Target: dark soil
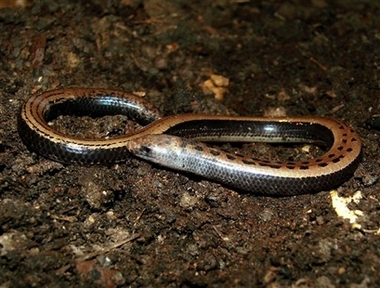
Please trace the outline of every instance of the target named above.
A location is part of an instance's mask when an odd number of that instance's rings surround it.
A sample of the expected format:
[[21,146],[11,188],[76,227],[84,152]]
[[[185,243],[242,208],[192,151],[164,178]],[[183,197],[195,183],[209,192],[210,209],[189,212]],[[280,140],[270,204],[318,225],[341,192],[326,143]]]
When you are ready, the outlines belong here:
[[[211,1],[129,0],[55,1],[43,0],[26,6],[0,9],[0,249],[0,287],[179,287],[380,287],[380,160],[379,151],[380,77],[380,6],[377,1],[257,1],[219,0]],[[194,176],[167,170],[135,158],[111,167],[64,165],[47,160],[28,150],[19,138],[16,121],[20,106],[30,95],[60,87],[98,87],[145,93],[145,98],[158,106],[164,114],[195,113],[242,115],[318,115],[334,117],[348,122],[358,130],[364,146],[363,160],[352,178],[337,189],[340,199],[362,195],[346,206],[357,218],[351,221],[339,215],[333,205],[334,193],[327,191],[309,195],[279,198],[258,196],[229,189],[219,184]],[[69,117],[59,118],[54,124],[61,129],[102,137],[108,128],[123,129],[127,120],[116,116],[98,119]],[[296,157],[304,147],[300,146],[285,149],[261,144],[254,147],[260,157]],[[227,87],[219,87],[221,100],[202,88],[212,75],[222,75],[230,81]]]

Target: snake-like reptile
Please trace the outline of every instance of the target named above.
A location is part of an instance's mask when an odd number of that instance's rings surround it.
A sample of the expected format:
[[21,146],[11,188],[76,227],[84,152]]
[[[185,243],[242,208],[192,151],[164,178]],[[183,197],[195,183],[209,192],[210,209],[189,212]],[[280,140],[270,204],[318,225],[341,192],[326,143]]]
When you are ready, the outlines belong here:
[[[22,105],[18,121],[19,134],[26,145],[35,152],[53,160],[65,163],[92,164],[108,164],[123,161],[132,154],[165,167],[192,173],[245,191],[267,195],[293,195],[321,191],[336,187],[351,177],[358,165],[361,152],[361,140],[356,131],[350,126],[336,119],[316,116],[271,118],[261,117],[216,116],[193,114],[183,114],[165,117],[152,104],[133,94],[114,90],[82,88],[64,88],[33,95]],[[58,132],[47,123],[62,114],[99,116],[121,114],[129,116],[145,126],[141,129],[125,135],[107,139],[80,139]],[[254,159],[227,152],[218,148],[211,147],[201,142],[233,142],[310,143],[321,144],[329,148],[324,155],[302,162],[283,162]]]

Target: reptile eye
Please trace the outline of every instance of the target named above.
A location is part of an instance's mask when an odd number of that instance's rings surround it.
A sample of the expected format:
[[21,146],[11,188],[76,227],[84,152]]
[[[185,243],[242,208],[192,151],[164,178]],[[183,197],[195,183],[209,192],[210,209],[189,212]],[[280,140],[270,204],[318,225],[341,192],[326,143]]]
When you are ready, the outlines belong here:
[[152,151],[152,149],[151,148],[146,146],[142,146],[139,150],[139,153],[144,156],[150,156]]

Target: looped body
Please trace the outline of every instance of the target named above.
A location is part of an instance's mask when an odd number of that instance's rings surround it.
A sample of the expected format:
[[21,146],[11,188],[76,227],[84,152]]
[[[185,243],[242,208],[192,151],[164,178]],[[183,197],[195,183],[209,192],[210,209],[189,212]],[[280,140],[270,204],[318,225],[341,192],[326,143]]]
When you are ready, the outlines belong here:
[[[96,89],[68,88],[55,90],[32,96],[22,105],[18,120],[18,126],[20,137],[29,148],[46,157],[59,162],[85,164],[108,164],[123,161],[132,154],[136,156],[169,168],[192,173],[224,184],[239,189],[264,195],[294,195],[325,190],[338,186],[352,176],[358,165],[361,152],[361,142],[357,133],[348,125],[336,119],[324,117],[285,117],[281,118],[216,116],[193,114],[186,114],[163,117],[153,105],[139,97],[132,94],[113,90]],[[53,129],[48,125],[49,121],[62,114],[99,116],[121,114],[130,116],[145,127],[132,133],[108,139],[80,139],[63,134]],[[282,143],[313,143],[325,145],[328,149],[324,155],[308,161],[298,162],[279,162],[245,157],[229,153],[217,148],[207,146],[203,142],[259,142]]]

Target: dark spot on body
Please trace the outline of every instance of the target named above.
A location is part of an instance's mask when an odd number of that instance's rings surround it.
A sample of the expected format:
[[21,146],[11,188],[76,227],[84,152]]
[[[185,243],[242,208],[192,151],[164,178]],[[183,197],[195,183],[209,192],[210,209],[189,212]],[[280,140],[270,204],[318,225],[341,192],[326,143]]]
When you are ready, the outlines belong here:
[[182,148],[186,148],[188,145],[189,144],[185,141],[179,141],[179,147]]
[[273,164],[269,164],[268,166],[275,169],[280,169],[282,166],[275,163],[271,163]]
[[215,150],[210,150],[210,154],[212,154],[214,156],[219,156],[221,153],[219,151]]
[[319,163],[318,166],[321,167],[325,167],[329,164],[325,162],[321,163]]
[[354,150],[350,147],[345,151],[348,152],[352,152]]
[[203,147],[198,145],[196,145],[195,144],[194,149],[201,152],[203,151]]
[[164,144],[165,142],[165,146],[167,146],[171,145],[172,141],[169,139],[165,139],[165,140]]
[[230,154],[226,154],[227,159],[230,160],[236,160],[236,157]]
[[254,161],[243,159],[242,158],[242,162],[245,164],[250,165],[256,165],[256,162]]

